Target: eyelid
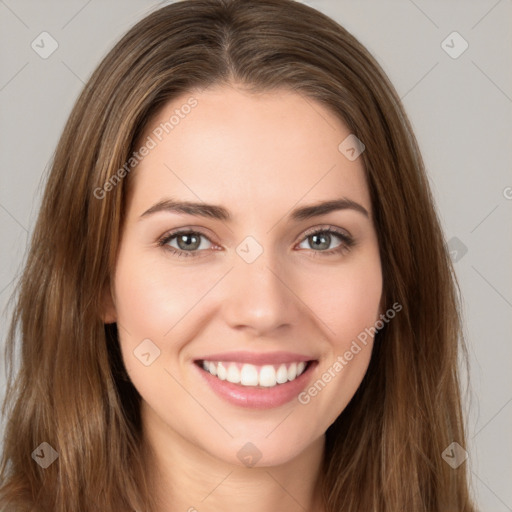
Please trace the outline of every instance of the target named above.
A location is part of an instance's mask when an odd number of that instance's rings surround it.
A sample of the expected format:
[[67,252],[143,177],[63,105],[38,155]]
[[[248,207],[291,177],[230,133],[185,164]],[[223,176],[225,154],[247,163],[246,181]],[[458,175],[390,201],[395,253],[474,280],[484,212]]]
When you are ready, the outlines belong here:
[[[301,237],[295,245],[301,243],[314,234],[327,232],[332,233],[341,239],[341,244],[337,248],[321,251],[309,250],[315,253],[328,255],[343,249],[350,249],[356,242],[352,235],[345,229],[330,225],[319,225],[310,228],[302,233]],[[187,256],[198,257],[202,253],[207,251],[207,249],[190,251],[184,251],[166,245],[173,239],[183,233],[190,234],[196,234],[204,237],[213,245],[221,246],[213,241],[210,236],[203,232],[203,228],[198,228],[191,226],[188,226],[168,231],[157,240],[157,245],[179,256],[183,255]]]
[[331,231],[340,236],[349,239],[353,239],[352,235],[345,229],[330,225],[324,224],[326,225],[321,225],[312,227],[307,230],[301,235],[303,237],[299,240],[303,241],[306,238],[318,232]]
[[169,239],[184,233],[194,233],[203,236],[209,240],[213,243],[215,243],[212,238],[216,238],[211,234],[205,232],[204,228],[191,226],[185,226],[185,227],[173,229],[169,230],[159,237],[157,241],[159,242],[163,240]]

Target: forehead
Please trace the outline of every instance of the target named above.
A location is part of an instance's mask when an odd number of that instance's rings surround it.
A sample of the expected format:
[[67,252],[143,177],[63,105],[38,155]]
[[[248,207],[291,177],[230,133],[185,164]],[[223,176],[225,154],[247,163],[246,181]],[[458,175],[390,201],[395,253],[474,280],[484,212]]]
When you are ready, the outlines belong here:
[[351,162],[339,149],[339,144],[350,135],[350,131],[343,121],[329,109],[315,100],[291,90],[279,90],[262,93],[250,93],[227,85],[196,92],[186,93],[166,104],[148,124],[137,146],[147,145],[153,147],[140,161],[133,173],[133,202],[138,209],[147,206],[148,200],[157,200],[167,194],[186,200],[200,200],[220,204],[229,203],[233,208],[259,205],[268,209],[281,204],[281,209],[298,203],[346,197],[361,203],[370,211],[371,206],[361,157]]

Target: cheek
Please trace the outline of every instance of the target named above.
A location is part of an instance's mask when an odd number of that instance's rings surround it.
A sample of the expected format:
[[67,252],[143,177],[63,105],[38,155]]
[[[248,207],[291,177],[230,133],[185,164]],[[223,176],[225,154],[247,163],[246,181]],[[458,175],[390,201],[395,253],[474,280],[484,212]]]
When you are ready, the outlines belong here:
[[316,273],[314,283],[310,278],[302,289],[310,291],[304,295],[306,303],[311,304],[322,333],[322,342],[324,349],[322,364],[317,369],[316,379],[311,385],[299,398],[299,402],[305,405],[311,415],[322,419],[323,428],[327,428],[345,408],[359,387],[368,367],[373,347],[374,328],[380,314],[379,309],[383,287],[380,259],[376,251],[367,258],[362,258],[356,263],[338,268],[336,272]]
[[[203,294],[213,285],[206,279],[204,283],[195,275],[189,274],[178,268],[172,269],[164,256],[145,253],[133,246],[120,249],[115,275],[115,291],[117,320],[120,343],[124,364],[132,382],[146,402],[159,408],[162,397],[182,397],[182,390],[165,370],[170,370],[174,376],[179,354],[182,346],[187,344],[192,331],[190,325],[193,313],[201,308],[194,308]],[[150,352],[148,366],[140,357]]]
[[[126,249],[121,248],[117,263],[115,278],[116,311],[121,349],[127,371],[143,393],[144,388],[151,385],[148,374],[153,381],[159,370],[176,369],[182,356],[182,349],[193,339],[205,318],[209,318],[211,307],[205,311],[206,301],[202,300],[215,285],[222,273],[217,270],[199,270],[192,266],[172,264],[164,255],[154,252],[145,252],[137,249],[134,243],[130,248],[127,243]],[[158,357],[149,368],[144,367],[134,356],[142,342],[148,338],[157,347]],[[168,381],[168,375],[160,373]]]
[[323,331],[329,339],[331,348],[342,349],[367,328],[374,325],[379,317],[379,308],[383,287],[380,261],[376,256],[351,265],[342,266],[335,272],[316,273],[314,279],[305,276],[308,281],[304,286],[306,300],[307,304],[311,304],[312,309],[324,327]]
[[143,254],[137,254],[135,250],[128,254],[120,253],[117,266],[115,279],[116,307],[118,321],[126,323],[126,329],[134,335],[160,339],[164,337],[187,313],[194,305],[208,288],[208,282],[202,282],[197,274],[193,275],[178,268],[171,270],[170,266],[162,256],[149,258]]
[[117,274],[116,295],[116,307],[121,347],[125,356],[126,369],[134,364],[133,358],[127,357],[126,354],[130,355],[144,339],[150,339],[161,349],[161,340],[164,334],[170,329],[172,313],[166,310],[169,306],[162,296],[162,283],[154,279],[151,272],[144,269],[130,269],[121,265]]

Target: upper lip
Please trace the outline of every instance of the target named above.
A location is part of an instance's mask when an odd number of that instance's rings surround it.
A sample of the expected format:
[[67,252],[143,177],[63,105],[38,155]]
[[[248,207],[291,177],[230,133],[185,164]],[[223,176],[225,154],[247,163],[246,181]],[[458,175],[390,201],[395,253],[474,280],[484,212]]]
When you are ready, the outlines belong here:
[[315,360],[315,358],[310,356],[295,353],[279,351],[280,352],[257,353],[242,351],[238,351],[234,352],[226,352],[207,355],[196,359],[196,361],[220,361],[246,363],[257,365],[274,364],[288,363]]

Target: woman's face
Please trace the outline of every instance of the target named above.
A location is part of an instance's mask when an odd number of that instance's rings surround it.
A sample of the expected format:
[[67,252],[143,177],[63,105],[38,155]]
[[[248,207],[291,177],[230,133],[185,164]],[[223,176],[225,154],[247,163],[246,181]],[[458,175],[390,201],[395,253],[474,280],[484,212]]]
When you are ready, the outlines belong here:
[[114,281],[114,304],[105,312],[105,321],[118,323],[122,354],[129,376],[142,397],[142,411],[145,425],[160,435],[193,446],[222,461],[238,464],[277,465],[293,459],[319,439],[351,400],[368,367],[373,341],[367,330],[379,320],[382,280],[379,250],[362,160],[350,147],[358,148],[349,140],[339,147],[351,132],[328,108],[295,92],[285,90],[256,95],[226,86],[184,95],[170,103],[151,121],[137,148],[139,164],[133,173]]

